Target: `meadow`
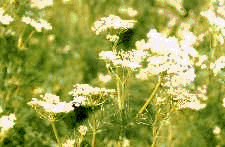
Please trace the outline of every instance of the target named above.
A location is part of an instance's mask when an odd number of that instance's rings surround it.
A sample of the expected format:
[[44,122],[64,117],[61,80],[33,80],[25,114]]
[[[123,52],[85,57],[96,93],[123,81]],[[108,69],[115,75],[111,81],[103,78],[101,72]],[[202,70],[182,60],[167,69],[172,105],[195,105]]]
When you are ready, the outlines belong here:
[[225,85],[225,49],[224,45],[225,27],[225,3],[221,0],[102,0],[0,0],[0,147],[152,147],[225,147],[225,95],[224,91]]

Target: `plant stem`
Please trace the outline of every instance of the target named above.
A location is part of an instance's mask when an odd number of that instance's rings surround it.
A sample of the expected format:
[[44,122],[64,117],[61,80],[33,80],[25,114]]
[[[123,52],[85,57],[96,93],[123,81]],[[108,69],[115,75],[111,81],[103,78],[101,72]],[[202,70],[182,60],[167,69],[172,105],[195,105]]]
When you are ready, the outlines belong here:
[[92,132],[93,130],[92,143],[92,147],[95,147],[96,145],[96,118],[94,113],[93,120],[93,128]]
[[138,114],[139,114],[143,113],[146,108],[152,99],[160,85],[161,81],[161,77],[159,75],[159,79],[157,84],[154,90],[148,99],[143,106],[139,111]]
[[59,147],[63,147],[62,146],[60,143],[60,141],[55,127],[54,121],[49,122],[51,123],[55,136],[57,140],[57,145],[58,143]]

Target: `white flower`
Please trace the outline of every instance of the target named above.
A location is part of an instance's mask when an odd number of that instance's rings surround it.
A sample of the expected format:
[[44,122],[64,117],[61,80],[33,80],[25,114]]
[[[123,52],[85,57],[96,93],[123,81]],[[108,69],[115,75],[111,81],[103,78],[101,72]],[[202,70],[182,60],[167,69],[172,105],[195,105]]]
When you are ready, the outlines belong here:
[[105,31],[110,28],[118,29],[122,29],[126,28],[127,29],[132,28],[134,24],[137,21],[131,20],[122,20],[119,16],[111,15],[107,16],[109,17],[102,17],[100,21],[96,21],[94,24],[94,27],[92,27],[92,30],[96,32],[96,35],[100,34],[101,32]]
[[117,59],[119,57],[116,55],[117,54],[111,51],[101,51],[99,54],[100,58],[106,60],[112,61]]
[[58,113],[63,112],[67,112],[65,113],[73,111],[75,109],[72,107],[72,103],[60,102],[57,104],[53,104],[45,102],[45,103],[42,104],[42,107],[46,110],[44,111]]
[[7,25],[11,23],[13,20],[14,19],[10,16],[6,14],[4,15],[5,12],[3,8],[0,8],[0,23]]
[[53,113],[68,112],[73,111],[74,109],[72,105],[72,102],[60,102],[59,97],[59,96],[54,95],[50,93],[46,93],[45,95],[40,95],[40,96],[43,100],[44,101],[40,100],[36,99],[37,98],[32,98],[32,101],[31,101],[26,104],[31,105],[33,106],[34,105],[43,107],[46,112],[55,112]]
[[145,43],[145,40],[143,39],[139,41],[138,41],[135,43],[137,50],[145,50],[150,48],[150,44],[149,43]]
[[130,140],[129,140],[125,138],[124,138],[122,147],[129,147],[130,145]]
[[208,9],[207,11],[202,11],[200,14],[208,19],[209,23],[213,24],[221,28],[225,27],[225,20],[220,17],[217,17],[215,13],[216,12],[211,11],[213,10]]
[[[81,101],[86,98],[78,97],[76,96],[84,96],[97,95],[101,94],[99,95],[106,95],[110,93],[114,93],[116,91],[113,89],[109,89],[101,88],[93,87],[87,84],[77,84],[73,86],[76,88],[72,89],[74,90],[68,93],[73,96],[74,96],[76,100],[78,100],[79,103]],[[78,99],[83,99],[81,100]]]
[[80,105],[91,106],[96,105],[102,102],[102,101],[105,96],[109,96],[115,93],[115,90],[113,89],[109,89],[93,87],[87,84],[78,84],[74,85],[75,88],[70,92],[68,93],[74,97],[72,98],[74,98],[72,102],[75,107],[79,107]]
[[148,42],[152,52],[161,54],[162,55],[168,54],[172,52],[175,54],[177,54],[177,52],[179,49],[179,44],[176,38],[172,37],[168,38],[162,34],[157,32],[155,29],[151,29],[147,35],[148,39],[149,38]]
[[75,107],[79,107],[81,105],[85,105],[85,100],[87,100],[87,98],[83,96],[76,96],[73,98],[73,102],[75,106]]
[[137,11],[130,7],[127,9],[128,16],[129,15],[131,17],[133,17],[137,15],[139,13]]
[[110,75],[107,75],[99,74],[99,80],[105,83],[109,82],[112,78]]
[[182,5],[183,1],[184,0],[164,0],[165,2],[174,7],[180,12],[183,13],[183,9],[184,9]]
[[48,103],[54,104],[58,104],[60,100],[59,101],[59,96],[54,95],[50,93],[47,93],[44,95],[39,96],[44,99],[42,100],[44,100]]
[[139,73],[137,75],[136,73],[136,78],[142,80],[147,80],[148,79],[149,71],[146,67],[145,69],[141,69]]
[[14,126],[15,122],[14,122],[16,119],[15,114],[11,114],[8,116],[3,116],[0,118],[0,122],[1,132],[5,133],[5,131],[6,131]]
[[40,94],[44,92],[44,89],[40,87],[35,87],[32,91],[33,94]]
[[131,68],[129,69],[133,70],[137,68],[141,67],[140,63],[146,56],[146,52],[145,52],[141,50],[133,50],[131,51],[126,51],[128,52],[122,51],[118,52],[118,54],[117,56],[114,52],[108,51],[106,52],[104,51],[100,53],[100,57],[105,60],[108,60],[112,62],[114,66],[118,66],[119,65],[123,67],[124,68]]
[[0,9],[0,15],[3,15],[5,11],[1,6]]
[[37,30],[37,32],[41,32],[42,30],[42,28],[48,30],[52,30],[52,26],[46,21],[42,19],[40,19],[36,21],[29,17],[27,17],[23,16],[21,21],[27,24],[29,24]]
[[86,126],[81,125],[79,128],[79,130],[78,130],[82,136],[85,136],[88,129]]
[[216,135],[220,134],[221,130],[217,125],[213,130],[213,133]]
[[3,15],[5,16],[0,16],[0,21],[1,23],[7,25],[8,23],[9,25],[11,21],[12,23],[13,19],[12,17],[8,15]]
[[118,40],[119,40],[119,36],[115,35],[110,35],[109,33],[106,37],[106,39],[112,42],[114,42]]
[[130,7],[126,8],[127,7],[122,7],[118,10],[122,13],[126,13],[131,17],[133,17],[137,15],[139,13],[137,11]]
[[[192,33],[188,33],[190,36],[184,37],[184,41],[179,43],[177,39],[174,37],[167,37],[161,33],[157,32],[155,29],[151,29],[147,35],[149,39],[147,42],[148,46],[153,54],[157,52],[158,56],[145,55],[145,57],[148,57],[147,62],[148,60],[148,66],[144,69],[140,70],[140,73],[135,77],[143,79],[147,79],[148,76],[153,75],[157,75],[162,72],[167,71],[167,74],[175,74],[175,75],[171,77],[167,81],[164,86],[168,86],[177,87],[182,85],[183,86],[187,84],[189,84],[194,81],[196,75],[193,66],[193,61],[191,61],[188,55],[194,56],[198,56],[198,52],[193,48],[191,46],[195,41],[195,39],[191,39],[191,37]],[[147,48],[145,44],[144,40],[141,41],[136,44],[143,44],[144,47],[137,47],[140,48]],[[182,43],[184,45],[179,45]],[[136,45],[139,46],[141,45]]]
[[213,71],[215,76],[216,74],[217,76],[217,74],[221,69],[225,67],[225,56],[221,56],[220,58],[215,61],[215,63],[211,63],[210,66],[210,67]]
[[71,139],[67,140],[64,144],[63,142],[62,147],[74,147],[75,141],[76,140],[72,140]]
[[21,21],[27,24],[31,24],[33,20],[34,19],[32,19],[29,17],[27,17],[23,16]]
[[201,66],[205,60],[206,61],[208,59],[207,55],[199,55],[198,58],[199,56],[199,60],[196,64],[196,66]]
[[36,22],[37,21],[33,21],[29,24],[32,26],[39,32],[41,32],[42,28],[46,29],[47,30],[52,30],[52,26],[46,21],[42,19],[40,19]]
[[32,8],[35,7],[40,8],[38,9],[42,9],[48,6],[54,5],[53,4],[53,0],[31,0],[31,2],[30,3]]
[[196,110],[198,110],[202,109],[206,107],[206,104],[201,104],[199,100],[196,99],[192,100],[192,101],[185,104],[180,107],[180,109],[184,108],[188,108]]

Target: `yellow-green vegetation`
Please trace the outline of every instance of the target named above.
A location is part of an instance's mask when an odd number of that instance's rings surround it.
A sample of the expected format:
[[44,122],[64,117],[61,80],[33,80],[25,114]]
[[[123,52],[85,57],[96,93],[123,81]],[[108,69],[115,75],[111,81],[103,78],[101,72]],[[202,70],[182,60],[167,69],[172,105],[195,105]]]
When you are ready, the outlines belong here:
[[138,0],[0,0],[0,146],[5,147],[194,147],[221,147],[225,146],[225,95],[224,90],[225,80],[224,76],[225,58],[224,44],[225,28],[225,3],[221,0],[150,0],[146,1]]

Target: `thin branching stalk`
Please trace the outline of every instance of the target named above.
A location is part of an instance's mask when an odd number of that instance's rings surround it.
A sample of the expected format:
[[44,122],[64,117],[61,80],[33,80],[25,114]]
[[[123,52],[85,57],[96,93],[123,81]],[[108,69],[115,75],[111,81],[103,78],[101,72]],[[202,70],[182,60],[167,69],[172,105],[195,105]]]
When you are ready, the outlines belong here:
[[147,107],[154,96],[159,87],[161,83],[161,78],[159,74],[159,77],[158,82],[154,90],[148,99],[139,111],[138,114],[139,114],[143,113],[146,108]]
[[[118,77],[116,78],[117,86],[117,91],[119,104],[119,108],[121,111],[122,107],[121,94],[120,90],[121,92],[120,85],[120,81]],[[116,67],[116,75],[118,75],[118,71],[119,71],[118,67]]]
[[35,30],[33,30],[29,35],[27,39],[26,39],[24,43],[26,43],[31,39],[33,34],[34,34]]
[[170,124],[168,127],[168,133],[167,146],[171,146],[172,136],[172,128]]
[[59,137],[57,131],[55,127],[54,121],[50,121],[51,124],[56,138],[57,140],[57,145],[58,143],[59,147],[62,147],[62,145],[61,145]]
[[92,129],[93,134],[92,139],[92,147],[95,147],[96,145],[96,118],[94,113],[93,119],[93,123],[92,127],[93,131]]

